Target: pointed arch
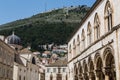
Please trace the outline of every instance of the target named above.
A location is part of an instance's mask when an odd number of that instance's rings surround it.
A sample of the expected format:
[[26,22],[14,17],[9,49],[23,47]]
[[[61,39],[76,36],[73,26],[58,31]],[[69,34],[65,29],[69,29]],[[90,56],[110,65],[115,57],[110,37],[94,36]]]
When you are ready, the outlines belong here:
[[74,74],[74,80],[78,80],[78,69],[76,64],[75,64],[74,68],[74,72],[75,76]]
[[81,52],[80,51],[80,38],[78,33],[77,38],[77,53]]
[[91,80],[95,80],[94,68],[94,64],[91,58],[92,57],[89,57],[88,62],[89,75],[90,77],[91,75],[90,79],[91,77]]
[[74,38],[73,43],[73,55],[76,56],[76,43]]
[[116,76],[115,65],[114,54],[113,56],[112,49],[108,47],[107,47],[104,52],[105,53],[103,53],[105,57],[104,56],[105,64],[105,71],[107,72],[105,72],[109,77],[111,80],[116,80]]
[[106,3],[104,12],[105,16],[105,25],[107,29],[107,31],[110,31],[112,28],[113,22],[112,17],[113,19],[113,11],[110,1],[108,0]]
[[96,12],[94,20],[94,30],[95,34],[94,32],[95,38],[95,40],[99,39],[100,35],[100,22],[98,14]]
[[103,72],[103,63],[102,59],[99,54],[100,53],[96,53],[95,58],[95,65],[96,69],[95,72],[96,70],[96,75],[99,79],[100,80],[104,80],[105,78],[105,76]]
[[83,64],[83,70],[84,74],[83,72],[84,78],[85,80],[89,80],[88,76],[87,72],[88,74],[88,67],[86,61],[84,59]]
[[88,45],[90,45],[92,41],[92,31],[90,22],[88,22],[87,31],[87,37]]
[[83,28],[82,30],[81,38],[82,40],[82,47],[84,51],[85,48],[85,32]]
[[83,80],[83,75],[82,77],[83,71],[83,69],[81,64],[80,61],[78,65],[79,75],[79,79],[82,80]]

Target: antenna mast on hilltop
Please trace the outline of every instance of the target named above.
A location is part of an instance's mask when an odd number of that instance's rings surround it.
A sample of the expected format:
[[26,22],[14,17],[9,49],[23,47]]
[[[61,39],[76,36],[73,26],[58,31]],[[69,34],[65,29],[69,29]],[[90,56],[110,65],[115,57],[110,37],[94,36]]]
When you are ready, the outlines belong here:
[[45,13],[47,10],[47,3],[45,1]]

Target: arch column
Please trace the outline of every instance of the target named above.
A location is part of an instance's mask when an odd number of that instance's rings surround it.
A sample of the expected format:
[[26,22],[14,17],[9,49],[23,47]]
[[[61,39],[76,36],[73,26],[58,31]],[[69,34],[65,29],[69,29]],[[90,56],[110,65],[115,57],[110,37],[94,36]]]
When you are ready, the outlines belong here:
[[83,73],[83,80],[89,80],[87,73]]
[[96,72],[96,80],[104,80],[104,75],[102,71],[103,70],[95,70]]
[[116,77],[114,77],[116,73],[114,73],[115,71],[111,69],[113,68],[109,67],[105,67],[105,72],[104,70],[105,74],[105,80],[116,80]]
[[74,80],[78,80],[78,76],[76,75],[74,75]]
[[83,78],[82,74],[79,74],[79,80],[83,80]]
[[94,72],[89,72],[89,80],[95,80],[95,77]]
[[105,74],[105,80],[110,80],[109,74],[111,74],[110,71],[110,67],[105,67],[105,72],[104,70]]

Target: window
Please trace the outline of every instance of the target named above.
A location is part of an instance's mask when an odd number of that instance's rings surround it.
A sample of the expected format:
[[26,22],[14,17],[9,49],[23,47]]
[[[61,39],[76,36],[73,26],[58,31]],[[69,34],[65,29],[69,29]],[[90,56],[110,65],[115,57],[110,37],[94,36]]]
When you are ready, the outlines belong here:
[[87,31],[87,35],[88,45],[92,44],[91,43],[92,32],[91,31],[91,25],[89,21]]
[[80,48],[80,38],[78,34],[77,39],[77,50],[79,54]]
[[97,12],[95,15],[94,22],[95,34],[95,40],[97,40],[100,36],[100,23],[99,18]]
[[63,72],[67,71],[66,70],[66,68],[63,68]]
[[83,28],[82,32],[82,36],[81,34],[82,40],[82,47],[84,51],[85,48],[85,33]]
[[53,72],[56,72],[56,68],[53,68]]
[[49,73],[50,72],[50,68],[47,68],[47,72]]
[[107,29],[107,31],[110,31],[112,28],[112,9],[109,1],[107,1],[105,8],[105,22]]
[[69,53],[71,53],[71,44],[69,47]]
[[[74,38],[73,45],[73,54],[77,54],[76,53],[76,49],[75,40]],[[76,55],[74,55],[74,56],[75,56]]]

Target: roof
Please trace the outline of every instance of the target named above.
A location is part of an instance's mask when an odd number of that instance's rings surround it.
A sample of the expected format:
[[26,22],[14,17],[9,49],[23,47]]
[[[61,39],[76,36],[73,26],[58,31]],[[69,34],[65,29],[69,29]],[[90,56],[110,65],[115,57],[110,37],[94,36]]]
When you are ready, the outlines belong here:
[[33,53],[28,49],[30,48],[25,48],[21,50],[20,53]]
[[15,62],[21,65],[24,65],[21,59],[20,58],[19,54],[15,54]]
[[67,60],[65,59],[63,60],[58,60],[54,63],[48,65],[45,67],[66,67],[67,65]]
[[100,2],[104,0],[96,0],[96,1],[93,5],[88,12],[83,18],[83,19],[80,23],[79,27],[78,28],[74,30],[73,34],[68,38],[67,42],[69,42],[71,39],[81,27],[86,20],[95,9],[100,3]]

